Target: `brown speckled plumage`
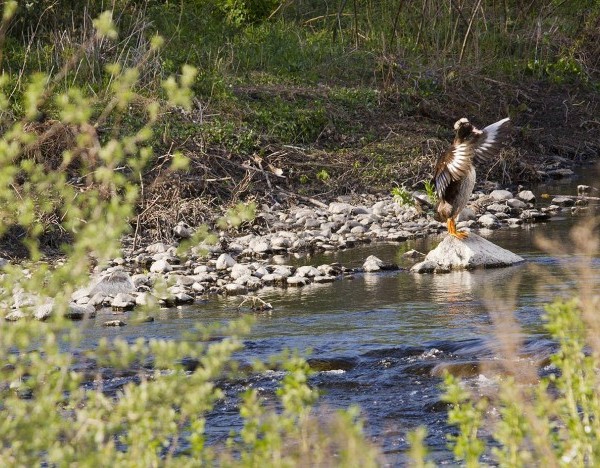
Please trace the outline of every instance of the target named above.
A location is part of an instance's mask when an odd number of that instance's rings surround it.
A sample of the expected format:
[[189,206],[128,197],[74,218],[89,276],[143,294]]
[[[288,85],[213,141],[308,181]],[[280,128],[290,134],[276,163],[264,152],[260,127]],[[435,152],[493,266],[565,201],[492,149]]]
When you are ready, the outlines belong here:
[[499,152],[502,144],[508,134],[510,126],[509,118],[503,119],[480,130],[474,127],[465,117],[455,123],[456,136],[450,148],[440,155],[435,166],[433,178],[439,200],[437,211],[443,220],[447,221],[449,233],[461,239],[467,237],[466,233],[456,231],[455,222],[457,216],[466,205],[474,187],[476,174],[474,164],[488,161],[496,156]]

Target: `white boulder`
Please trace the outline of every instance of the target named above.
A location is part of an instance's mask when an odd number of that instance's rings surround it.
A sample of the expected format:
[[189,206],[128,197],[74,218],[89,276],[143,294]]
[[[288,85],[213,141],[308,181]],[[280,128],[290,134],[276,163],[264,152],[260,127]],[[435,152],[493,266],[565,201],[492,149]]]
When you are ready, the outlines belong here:
[[468,238],[464,240],[460,240],[452,236],[447,236],[434,250],[430,251],[423,261],[414,266],[411,271],[419,273],[435,270],[436,271],[441,271],[498,267],[508,266],[523,262],[523,258],[509,251],[504,249],[477,235],[471,233]]

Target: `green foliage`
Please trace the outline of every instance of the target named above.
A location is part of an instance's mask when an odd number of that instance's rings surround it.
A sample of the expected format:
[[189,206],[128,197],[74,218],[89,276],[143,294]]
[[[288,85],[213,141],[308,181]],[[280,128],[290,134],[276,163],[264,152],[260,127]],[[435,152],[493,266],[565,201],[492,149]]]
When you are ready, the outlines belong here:
[[256,211],[256,205],[253,201],[247,204],[241,203],[227,210],[226,214],[217,221],[217,225],[222,229],[238,228],[244,222],[250,221],[254,218]]
[[231,24],[236,26],[240,26],[244,24],[266,19],[272,13],[276,10],[282,0],[213,0],[218,9],[223,12],[227,21]]
[[325,182],[329,181],[330,177],[331,177],[329,173],[325,169],[321,169],[321,170],[317,172],[316,177],[319,180],[323,182]]
[[485,442],[478,438],[478,432],[482,424],[483,418],[483,414],[487,406],[487,402],[482,399],[475,404],[471,402],[469,393],[463,389],[459,381],[451,375],[447,373],[444,383],[445,391],[444,400],[452,405],[448,413],[448,423],[458,426],[459,432],[457,436],[449,435],[448,438],[451,444],[457,461],[464,461],[467,467],[474,467],[479,466],[479,460],[485,448]]
[[430,202],[434,204],[437,203],[438,199],[436,190],[435,185],[431,180],[425,180],[424,184],[424,188],[428,198]]
[[492,422],[485,419],[485,411],[489,402],[483,398],[477,400],[466,390],[457,378],[446,375],[444,400],[452,404],[448,417],[448,423],[458,426],[459,434],[450,438],[456,458],[465,462],[467,466],[478,466],[480,457],[488,445],[488,440],[478,433],[484,423],[493,425],[491,431],[494,442],[491,452],[501,466],[523,466],[547,464],[565,466],[596,466],[600,457],[600,449],[597,442],[600,435],[600,396],[597,373],[600,363],[599,355],[589,328],[590,311],[596,311],[597,304],[593,301],[583,306],[580,300],[558,300],[546,307],[546,329],[559,346],[558,350],[550,359],[556,370],[535,385],[525,385],[512,378],[498,379],[499,391],[493,404],[499,412]]
[[415,202],[413,197],[410,191],[403,186],[400,186],[392,188],[391,193],[395,200],[399,203],[404,206],[414,206]]
[[281,99],[276,98],[258,106],[249,119],[249,123],[257,128],[257,132],[266,136],[288,144],[313,143],[321,133],[328,122],[325,110],[320,102],[287,102]]

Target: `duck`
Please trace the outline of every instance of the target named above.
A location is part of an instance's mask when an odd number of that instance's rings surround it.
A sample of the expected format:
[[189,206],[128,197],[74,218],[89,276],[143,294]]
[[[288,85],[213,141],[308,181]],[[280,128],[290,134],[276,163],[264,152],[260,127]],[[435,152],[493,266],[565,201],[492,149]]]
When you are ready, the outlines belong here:
[[448,234],[460,240],[468,239],[468,233],[456,229],[456,219],[467,204],[476,182],[475,164],[487,163],[498,155],[502,146],[510,133],[510,118],[507,117],[479,130],[466,118],[461,118],[454,123],[455,137],[450,147],[439,155],[434,169],[433,182],[437,196],[439,201],[436,210],[442,222],[446,221]]

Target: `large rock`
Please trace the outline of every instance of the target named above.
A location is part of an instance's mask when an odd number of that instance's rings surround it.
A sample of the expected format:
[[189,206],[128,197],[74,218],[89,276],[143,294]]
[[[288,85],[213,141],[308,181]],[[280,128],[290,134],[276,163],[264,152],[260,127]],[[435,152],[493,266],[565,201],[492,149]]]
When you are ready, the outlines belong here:
[[493,200],[498,201],[502,201],[507,200],[513,198],[513,194],[509,191],[505,190],[493,190],[490,194],[490,196]]
[[448,236],[433,250],[429,252],[424,261],[414,266],[411,271],[421,273],[435,271],[441,271],[499,267],[508,266],[523,262],[523,258],[494,244],[487,240],[470,232],[469,237],[464,240],[460,240],[452,236]]
[[[96,283],[91,286],[87,295],[91,297],[98,293],[105,295],[115,295],[121,293],[129,294],[135,291],[136,287],[132,278],[127,272],[120,270],[115,270],[109,274],[100,278]],[[74,298],[72,299],[76,300],[78,299]]]

